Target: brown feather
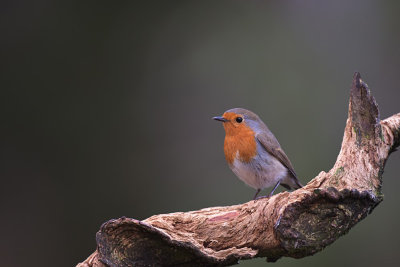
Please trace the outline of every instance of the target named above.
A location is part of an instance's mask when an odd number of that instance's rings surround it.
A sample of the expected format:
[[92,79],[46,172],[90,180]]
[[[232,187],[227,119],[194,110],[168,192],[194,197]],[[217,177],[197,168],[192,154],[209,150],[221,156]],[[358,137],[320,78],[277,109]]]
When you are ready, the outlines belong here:
[[240,124],[235,122],[234,117],[235,119],[238,115],[234,113],[224,113],[223,117],[229,121],[225,122],[224,126],[226,134],[224,144],[224,150],[226,161],[232,165],[238,152],[239,159],[244,162],[249,162],[255,157],[257,152],[256,147],[255,133],[251,128],[244,124]]
[[297,180],[297,176],[291,163],[289,159],[285,153],[280,146],[280,145],[276,139],[273,135],[266,134],[265,132],[261,133],[256,136],[257,139],[268,152],[275,157],[289,170],[293,177]]

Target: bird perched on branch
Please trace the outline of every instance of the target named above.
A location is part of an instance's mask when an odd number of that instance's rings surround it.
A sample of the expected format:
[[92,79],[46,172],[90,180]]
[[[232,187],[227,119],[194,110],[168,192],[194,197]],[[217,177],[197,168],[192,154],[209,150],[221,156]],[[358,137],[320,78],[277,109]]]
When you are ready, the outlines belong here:
[[264,197],[270,197],[280,184],[288,190],[293,189],[301,188],[302,186],[298,179],[293,167],[289,159],[283,150],[275,137],[262,120],[254,113],[248,110],[240,108],[235,108],[226,111],[222,116],[214,117],[212,119],[223,122],[225,131],[224,152],[227,163],[234,173],[244,182],[257,190],[254,199],[258,199],[257,196],[262,189],[274,186],[269,195]]

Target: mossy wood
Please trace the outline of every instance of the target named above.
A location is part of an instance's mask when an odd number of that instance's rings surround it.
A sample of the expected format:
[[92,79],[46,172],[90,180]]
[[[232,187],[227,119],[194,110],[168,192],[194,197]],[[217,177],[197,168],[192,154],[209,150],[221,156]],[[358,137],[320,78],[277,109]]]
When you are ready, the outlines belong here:
[[383,170],[388,156],[400,143],[400,112],[380,122],[378,107],[367,86],[361,79],[359,73],[355,73],[350,94],[349,112],[340,153],[334,166],[329,172],[321,172],[304,187],[293,192],[283,192],[272,197],[233,206],[208,208],[196,211],[156,215],[142,221],[126,218],[111,220],[102,225],[96,236],[97,250],[78,266],[226,266],[236,264],[238,261],[258,257],[266,257],[268,261],[275,261],[284,256],[288,257],[301,258],[318,252],[344,234],[365,217],[382,201],[381,187]]

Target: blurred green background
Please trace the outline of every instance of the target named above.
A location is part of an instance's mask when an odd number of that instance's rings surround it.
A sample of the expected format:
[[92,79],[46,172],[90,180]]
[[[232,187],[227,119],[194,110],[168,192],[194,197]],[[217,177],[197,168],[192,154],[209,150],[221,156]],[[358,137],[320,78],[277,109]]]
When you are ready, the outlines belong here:
[[[210,118],[234,107],[243,107],[255,111],[273,131],[293,163],[302,183],[306,183],[321,171],[330,170],[339,152],[347,115],[349,91],[354,71],[359,71],[370,87],[380,107],[382,119],[400,111],[399,101],[400,63],[400,5],[397,1],[64,1],[2,1],[0,10],[1,32],[1,122],[0,252],[1,266],[73,266],[91,254],[96,249],[95,234],[104,221],[122,216],[144,219],[154,214],[194,210],[206,207],[237,204],[250,200],[255,192],[235,177],[225,162],[222,148],[224,135],[222,126]],[[386,165],[383,190],[385,198],[375,211],[346,235],[320,253],[300,260],[283,258],[272,266],[394,266],[398,264],[400,215],[398,211],[399,195],[400,151],[392,155]],[[265,258],[241,262],[241,266],[266,266]]]

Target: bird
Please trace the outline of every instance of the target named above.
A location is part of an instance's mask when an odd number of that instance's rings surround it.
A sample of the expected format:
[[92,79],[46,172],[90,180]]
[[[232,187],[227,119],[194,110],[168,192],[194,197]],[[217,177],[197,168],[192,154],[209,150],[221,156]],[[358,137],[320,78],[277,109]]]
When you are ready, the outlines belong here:
[[[225,158],[230,168],[239,179],[252,188],[257,189],[253,199],[256,200],[262,198],[271,197],[279,184],[289,190],[304,187],[299,181],[295,172],[292,164],[280,145],[277,139],[262,120],[254,112],[241,108],[234,108],[226,111],[220,116],[213,117],[213,119],[222,122],[225,131],[224,148]],[[268,195],[257,197],[261,190],[274,186],[272,190]]]

